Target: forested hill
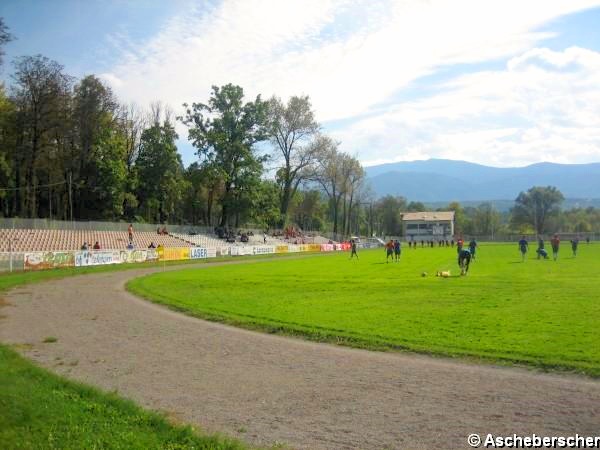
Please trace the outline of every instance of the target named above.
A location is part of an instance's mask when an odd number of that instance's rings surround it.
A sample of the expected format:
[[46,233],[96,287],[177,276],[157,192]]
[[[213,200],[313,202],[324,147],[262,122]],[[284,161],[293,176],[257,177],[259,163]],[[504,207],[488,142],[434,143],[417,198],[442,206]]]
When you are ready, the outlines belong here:
[[375,193],[379,196],[389,195],[401,195],[410,200],[416,200],[424,202],[473,201],[512,200],[521,192],[533,186],[556,186],[567,199],[600,199],[600,163],[565,165],[567,164],[540,163],[522,167],[500,168],[486,166],[463,161],[435,159],[430,160],[402,162],[366,167],[367,176]]

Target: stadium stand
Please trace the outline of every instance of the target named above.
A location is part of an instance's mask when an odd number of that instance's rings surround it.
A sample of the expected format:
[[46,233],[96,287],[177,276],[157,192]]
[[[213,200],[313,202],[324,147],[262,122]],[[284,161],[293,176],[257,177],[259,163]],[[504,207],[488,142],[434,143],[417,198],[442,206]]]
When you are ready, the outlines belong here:
[[321,236],[318,235],[313,237],[313,243],[318,244],[325,244],[332,243],[336,244],[339,242],[334,241],[322,236]]
[[[6,252],[11,250],[15,252],[38,251],[79,250],[85,241],[91,249],[97,240],[100,245],[101,249],[125,249],[129,241],[127,232],[82,230],[14,229],[0,229],[0,252]],[[165,247],[192,247],[190,243],[171,235],[160,235],[155,232],[141,231],[134,231],[133,236],[134,249],[146,249],[152,241],[156,246],[161,245]]]
[[219,248],[226,247],[231,245],[222,240],[205,235],[201,234],[196,234],[192,235],[188,234],[173,233],[172,236],[184,241],[189,244],[195,246],[207,248]]

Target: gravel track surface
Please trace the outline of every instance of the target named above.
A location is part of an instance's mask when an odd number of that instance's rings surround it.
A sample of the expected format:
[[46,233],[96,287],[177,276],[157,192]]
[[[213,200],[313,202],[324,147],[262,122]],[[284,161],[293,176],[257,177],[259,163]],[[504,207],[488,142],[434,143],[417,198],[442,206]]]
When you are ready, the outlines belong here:
[[[577,376],[543,374],[523,369],[490,366],[411,354],[370,352],[249,331],[193,318],[137,298],[124,290],[126,281],[157,269],[141,269],[72,277],[10,290],[0,316],[0,341],[14,344],[27,357],[61,375],[119,393],[148,408],[163,411],[176,420],[193,424],[211,432],[220,432],[260,446],[281,443],[300,449],[468,448],[467,441],[469,433],[504,435],[600,435],[600,382]],[[42,343],[47,336],[58,337],[57,343]]]

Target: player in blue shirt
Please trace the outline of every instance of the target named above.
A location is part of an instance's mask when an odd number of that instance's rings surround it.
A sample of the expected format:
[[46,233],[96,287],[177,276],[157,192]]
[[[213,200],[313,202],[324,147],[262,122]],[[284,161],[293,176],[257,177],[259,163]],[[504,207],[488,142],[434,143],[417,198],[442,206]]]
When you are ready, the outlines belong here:
[[577,256],[577,251],[579,242],[579,238],[577,237],[575,237],[575,238],[571,240],[571,246],[573,254],[573,258]]
[[461,270],[461,275],[467,275],[472,256],[470,251],[467,249],[463,249],[458,252],[458,264]]
[[522,236],[522,239],[518,242],[519,247],[522,257],[522,262],[524,262],[528,251],[528,242],[525,237],[526,236]]
[[394,248],[395,262],[399,262],[401,254],[401,244],[399,240],[395,240],[394,244]]
[[469,243],[469,250],[471,254],[472,259],[475,260],[475,257],[476,249],[478,246],[477,242],[476,241],[473,237]]

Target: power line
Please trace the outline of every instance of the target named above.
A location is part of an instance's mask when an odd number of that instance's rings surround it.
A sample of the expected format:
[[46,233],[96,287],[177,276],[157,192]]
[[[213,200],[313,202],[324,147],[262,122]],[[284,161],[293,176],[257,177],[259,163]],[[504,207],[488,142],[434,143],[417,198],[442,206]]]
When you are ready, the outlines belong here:
[[[64,185],[67,184],[67,181],[64,181],[60,182],[43,185],[39,185],[35,186],[35,190],[39,189],[51,187],[60,185]],[[0,191],[17,191],[31,189],[30,187],[17,187],[13,188],[0,188]]]

